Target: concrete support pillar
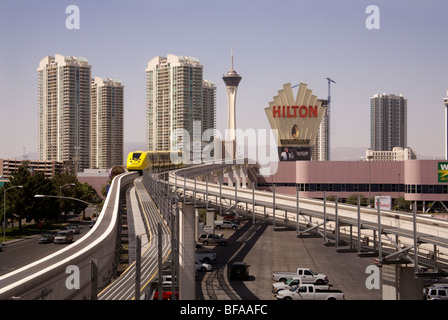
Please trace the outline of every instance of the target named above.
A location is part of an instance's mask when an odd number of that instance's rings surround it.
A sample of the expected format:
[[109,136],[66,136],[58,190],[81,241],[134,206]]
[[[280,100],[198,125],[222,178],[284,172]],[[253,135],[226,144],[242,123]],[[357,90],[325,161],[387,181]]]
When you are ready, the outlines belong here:
[[238,170],[239,174],[242,184],[242,188],[247,188],[247,180],[248,180],[247,176],[247,172],[245,167],[243,166],[239,166]]
[[227,175],[228,185],[230,187],[234,185],[233,182],[234,184],[234,175],[233,171],[229,171],[226,175]]
[[188,202],[183,204],[179,214],[179,300],[195,300],[195,212],[193,204]]
[[423,280],[415,277],[414,271],[414,267],[409,267],[397,264],[392,264],[388,265],[384,265],[380,268],[381,272],[382,286],[383,300],[422,300],[423,294]]
[[238,188],[242,187],[241,186],[241,178],[238,171],[240,170],[236,169],[235,169],[233,173],[235,180],[235,182]]
[[219,171],[217,174],[218,179],[218,183],[222,185],[224,181],[224,175],[222,171]]
[[206,221],[205,225],[207,229],[208,228],[214,229],[214,222],[215,218],[214,209],[210,209],[209,207],[206,212]]

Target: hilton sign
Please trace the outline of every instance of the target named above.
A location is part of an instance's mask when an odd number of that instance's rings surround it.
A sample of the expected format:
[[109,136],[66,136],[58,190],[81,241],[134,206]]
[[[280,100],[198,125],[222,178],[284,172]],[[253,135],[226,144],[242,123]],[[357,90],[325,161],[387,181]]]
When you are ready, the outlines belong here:
[[274,118],[279,117],[295,118],[299,117],[303,118],[310,117],[318,117],[318,107],[316,106],[276,106],[278,107],[274,106],[272,108],[273,116]]
[[288,160],[310,160],[312,151],[323,115],[326,111],[326,107],[322,105],[322,101],[312,94],[312,90],[308,89],[306,84],[300,82],[296,98],[295,98],[292,90],[291,83],[283,84],[283,89],[278,91],[278,95],[273,97],[273,101],[269,102],[269,107],[264,109],[272,129],[276,129],[278,132],[277,144],[279,148],[279,156],[281,161]]

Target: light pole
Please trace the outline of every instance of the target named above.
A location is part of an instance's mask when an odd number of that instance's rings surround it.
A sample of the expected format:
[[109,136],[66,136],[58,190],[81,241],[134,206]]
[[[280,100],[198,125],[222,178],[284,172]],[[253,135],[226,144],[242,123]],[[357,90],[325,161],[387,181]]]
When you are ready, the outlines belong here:
[[[62,197],[62,188],[66,187],[67,186],[75,186],[75,183],[70,183],[63,185],[59,187],[59,197]],[[62,213],[62,198],[60,202],[59,200],[59,219],[61,219]],[[60,223],[62,222],[61,220]]]
[[71,197],[56,196],[46,195],[41,195],[37,194],[33,197],[38,198],[52,198],[67,199],[81,202],[88,205],[93,206],[95,207],[96,211],[96,216],[98,216],[98,206],[87,202],[83,200]]
[[367,156],[367,158],[369,163],[368,166],[368,170],[369,186],[369,191],[368,189],[369,195],[369,209],[371,206],[371,184],[370,167],[370,163],[373,158],[374,158],[373,155],[371,155]]
[[4,235],[4,239],[3,243],[6,244],[6,193],[9,189],[16,188],[23,188],[23,186],[21,185],[17,186],[15,186],[9,187],[10,188],[4,190],[4,220],[3,227]]

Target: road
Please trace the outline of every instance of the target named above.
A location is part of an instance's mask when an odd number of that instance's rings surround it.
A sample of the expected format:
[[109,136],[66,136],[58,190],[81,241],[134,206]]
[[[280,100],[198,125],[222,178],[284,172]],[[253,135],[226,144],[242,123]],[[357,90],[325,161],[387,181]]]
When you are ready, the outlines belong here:
[[[67,246],[68,244],[55,245],[54,243],[40,244],[38,243],[39,235],[29,236],[22,239],[7,242],[7,243],[3,248],[3,252],[0,252],[0,276],[4,275],[40,259],[49,255]],[[74,234],[74,242],[75,242],[89,231],[89,226],[90,222],[80,223],[76,221],[80,226],[81,234]],[[47,233],[57,234],[57,230],[55,230]]]
[[[373,264],[373,258],[361,258],[355,253],[337,253],[334,247],[324,246],[322,238],[308,237],[296,238],[296,230],[288,230],[277,228],[274,232],[272,224],[253,224],[250,220],[230,237],[230,245],[226,247],[219,246],[215,247],[218,256],[216,262],[212,264],[213,270],[205,274],[199,274],[196,284],[196,298],[202,300],[271,300],[275,298],[271,291],[272,287],[272,271],[293,271],[298,267],[308,267],[315,271],[327,274],[334,289],[339,289],[343,291],[347,300],[382,300],[381,290],[367,289],[365,284],[368,274],[365,273],[367,266]],[[233,261],[244,261],[250,265],[250,278],[246,281],[229,281],[227,266]]]

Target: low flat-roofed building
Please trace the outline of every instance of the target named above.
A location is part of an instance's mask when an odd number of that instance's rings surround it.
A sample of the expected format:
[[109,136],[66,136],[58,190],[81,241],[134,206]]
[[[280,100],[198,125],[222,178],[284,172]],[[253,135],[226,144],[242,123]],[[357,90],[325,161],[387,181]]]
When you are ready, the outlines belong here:
[[106,185],[107,185],[110,179],[110,177],[107,169],[84,169],[84,171],[77,174],[77,178],[80,183],[87,183],[91,185],[96,191],[98,196],[103,199],[105,198],[102,194],[102,188]]
[[12,174],[17,171],[19,166],[26,162],[30,171],[33,172],[43,172],[46,177],[53,177],[56,173],[63,172],[65,168],[63,161],[48,161],[28,160],[6,159],[0,159],[0,177],[4,179],[9,179]]
[[443,173],[438,172],[445,169],[448,177],[448,163],[444,160],[408,160],[406,161],[310,161],[278,162],[278,168],[275,174],[258,177],[258,185],[261,190],[272,190],[272,186],[276,184],[276,192],[286,194],[295,195],[298,187],[301,197],[323,199],[325,190],[327,196],[337,196],[341,199],[345,199],[354,194],[372,198],[380,195],[395,198],[404,197],[405,200],[426,203],[437,201],[444,202],[448,207],[448,178],[444,183]]
[[395,161],[416,160],[417,158],[416,153],[412,149],[408,147],[405,148],[401,147],[394,147],[392,151],[380,151],[369,149],[366,150],[366,160],[371,161]]

